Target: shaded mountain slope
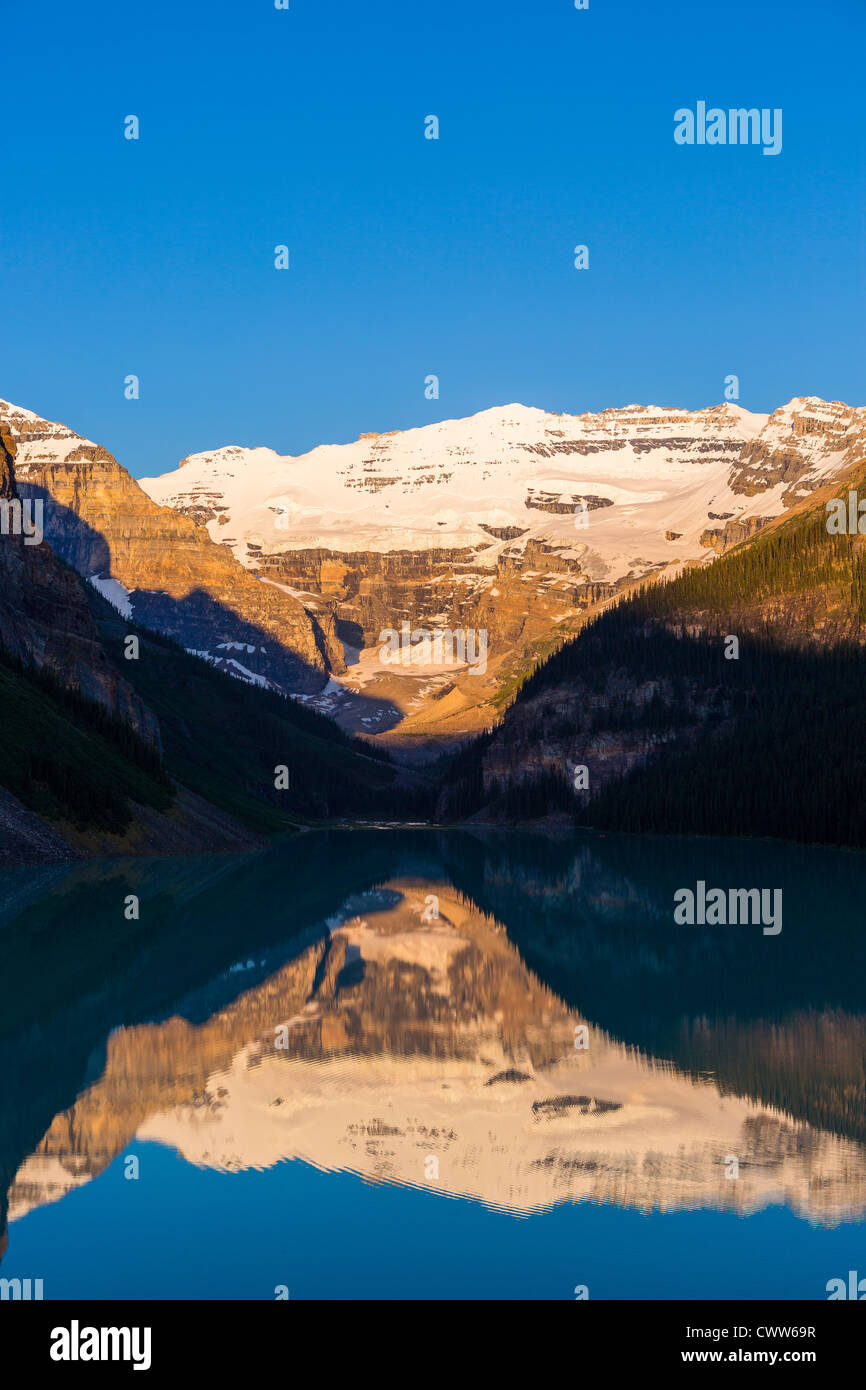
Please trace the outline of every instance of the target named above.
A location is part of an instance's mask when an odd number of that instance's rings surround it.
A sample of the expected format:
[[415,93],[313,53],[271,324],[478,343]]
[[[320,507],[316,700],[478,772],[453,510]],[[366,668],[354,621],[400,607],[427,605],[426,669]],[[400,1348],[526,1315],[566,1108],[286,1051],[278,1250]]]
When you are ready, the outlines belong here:
[[863,593],[866,536],[828,533],[826,500],[863,487],[866,466],[858,457],[846,472],[842,486],[827,487],[708,566],[687,570],[673,581],[645,587],[606,612],[533,674],[494,733],[466,749],[455,765],[440,804],[440,815],[530,820],[557,812],[610,829],[773,835],[829,843],[866,845],[866,815],[861,808],[866,765],[855,731],[866,714],[866,612]]
[[[182,853],[257,847],[268,835],[296,828],[297,823],[344,816],[379,815],[382,819],[422,813],[433,803],[429,779],[397,769],[321,715],[278,694],[240,683],[159,635],[137,627],[93,591],[87,595],[106,670],[131,674],[130,686],[160,737],[159,745],[145,743],[132,726],[53,677],[8,653],[0,653],[0,788],[6,788],[4,820],[8,833],[2,857],[12,863],[69,856],[70,846],[81,853]],[[125,660],[126,638],[138,637],[139,658]],[[36,833],[39,816],[45,833]]]
[[[393,767],[383,755],[341,731],[330,719],[275,692],[245,685],[186,652],[161,635],[137,628],[94,593],[90,599],[106,649],[131,672],[137,689],[160,719],[167,770],[184,786],[263,834],[289,828],[298,820],[371,815],[389,819],[430,810],[433,798],[428,778]],[[141,653],[136,661],[123,660],[124,638],[131,632],[139,633]],[[274,785],[278,767],[287,769],[288,787]]]
[[164,810],[172,803],[172,791],[157,749],[143,742],[128,724],[115,719],[96,704],[56,682],[48,673],[27,669],[6,658],[0,660],[0,719],[5,736],[0,743],[0,784],[30,809],[47,820],[121,833],[131,821],[130,801]]

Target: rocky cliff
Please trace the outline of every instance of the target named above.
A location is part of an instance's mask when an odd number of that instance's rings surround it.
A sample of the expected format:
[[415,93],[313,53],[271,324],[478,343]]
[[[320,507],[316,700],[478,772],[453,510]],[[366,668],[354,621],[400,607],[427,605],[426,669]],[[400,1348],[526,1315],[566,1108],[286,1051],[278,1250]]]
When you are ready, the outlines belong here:
[[[78,575],[56,556],[47,540],[37,541],[35,534],[28,538],[10,521],[5,533],[0,535],[0,644],[7,653],[23,662],[48,671],[62,684],[77,690],[120,720],[126,720],[149,742],[159,744],[157,721],[130,685],[120,677],[104,651]],[[0,423],[0,502],[11,503],[27,493],[17,486],[14,433]]]
[[[760,433],[741,450],[731,471],[730,484],[734,493],[747,498],[766,497],[779,498],[784,507],[791,507],[842,470],[862,445],[866,428],[866,409],[851,407],[839,401],[828,402],[816,397],[796,398],[770,415]],[[781,509],[774,505],[769,512],[775,516]]]
[[248,681],[308,692],[320,689],[330,668],[342,669],[342,652],[332,633],[324,629],[293,596],[250,575],[194,521],[168,508],[156,505],[105,449],[61,426],[0,400],[0,420],[17,446],[17,477],[22,497],[43,501],[45,536],[55,551],[123,611],[142,624],[162,632]]

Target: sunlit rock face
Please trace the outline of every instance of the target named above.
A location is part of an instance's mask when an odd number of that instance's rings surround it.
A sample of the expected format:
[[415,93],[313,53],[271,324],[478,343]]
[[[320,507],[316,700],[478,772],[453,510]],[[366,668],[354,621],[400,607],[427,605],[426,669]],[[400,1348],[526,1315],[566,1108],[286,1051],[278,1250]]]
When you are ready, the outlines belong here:
[[342,652],[332,633],[316,620],[289,593],[256,580],[187,516],[155,504],[106,450],[67,428],[0,400],[0,420],[17,447],[16,471],[21,496],[44,500],[45,536],[55,551],[125,614],[171,637],[250,682],[312,692],[322,687],[329,669],[343,669]]
[[[839,401],[828,402],[816,397],[799,397],[773,412],[757,437],[744,447],[731,474],[731,485],[736,493],[749,497],[775,497],[781,488],[781,500],[785,506],[792,506],[816,488],[838,476],[846,467],[862,458],[866,441],[866,409],[851,407]],[[774,508],[768,515],[777,514]]]
[[866,1164],[862,1147],[739,1094],[724,1093],[711,1077],[699,1080],[619,1042],[570,1009],[528,969],[496,919],[480,913],[444,882],[395,877],[376,890],[354,895],[327,923],[327,935],[245,992],[242,981],[260,962],[240,960],[232,969],[240,987],[232,1002],[197,1026],[176,1015],[164,1023],[119,1029],[107,1039],[105,1068],[69,1110],[57,1115],[37,1149],[17,1170],[9,1195],[10,1221],[96,1175],[135,1138],[173,1146],[190,1162],[229,1171],[268,1167],[284,1159],[301,1159],[325,1170],[354,1172],[369,1180],[424,1188],[525,1214],[563,1202],[594,1201],[647,1211],[714,1208],[746,1213],[780,1202],[814,1223],[833,1224],[866,1210]]
[[[8,534],[0,534],[0,645],[13,657],[47,671],[62,684],[76,688],[116,717],[126,720],[149,742],[159,743],[157,721],[132,688],[120,677],[103,650],[80,580],[67,566],[59,561],[50,544],[16,531],[10,520]],[[20,499],[26,491],[18,485],[15,435],[0,419],[0,499],[8,503]]]

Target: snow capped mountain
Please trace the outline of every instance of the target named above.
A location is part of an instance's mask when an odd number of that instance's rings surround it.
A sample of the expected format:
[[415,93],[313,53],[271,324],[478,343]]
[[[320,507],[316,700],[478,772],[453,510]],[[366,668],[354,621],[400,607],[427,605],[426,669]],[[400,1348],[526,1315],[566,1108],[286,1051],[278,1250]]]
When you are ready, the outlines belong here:
[[[298,458],[236,445],[190,456],[173,472],[140,483],[153,500],[192,518],[254,574],[300,599],[320,623],[332,616],[338,635],[362,656],[323,693],[321,708],[357,732],[442,737],[490,724],[497,690],[580,625],[587,613],[636,581],[676,574],[686,563],[704,563],[845,470],[866,435],[866,411],[814,398],[797,398],[767,417],[730,403],[695,411],[636,405],[573,417],[515,404],[409,430],[363,435],[351,444],[321,446]],[[376,654],[382,629],[398,629],[404,623],[485,631],[489,644],[489,681],[453,672],[383,670]],[[352,703],[363,690],[363,715]]]
[[484,549],[477,562],[487,567],[497,552],[519,553],[533,540],[553,545],[559,553],[583,558],[586,580],[615,580],[705,553],[700,538],[712,521],[753,514],[776,515],[792,502],[792,485],[802,494],[820,482],[844,456],[851,432],[863,428],[866,412],[809,398],[795,400],[768,418],[730,403],[694,412],[634,405],[581,416],[558,415],[516,404],[405,431],[362,436],[352,444],[320,446],[300,457],[280,456],[270,449],[233,446],[190,456],[174,472],[140,481],[148,495],[206,525],[212,538],[230,546],[243,564],[256,569],[263,555],[323,548],[340,553]]
[[767,422],[731,404],[696,413],[632,406],[598,415],[560,416],[522,405],[508,405],[469,417],[387,434],[363,435],[352,444],[321,446],[300,457],[283,457],[268,449],[231,447],[188,457],[175,472],[140,483],[154,500],[182,511],[207,525],[212,538],[230,545],[244,565],[257,566],[261,552],[324,548],[344,553],[486,548],[487,552],[539,538],[580,555],[589,549],[583,527],[591,511],[592,549],[598,552],[590,577],[618,577],[631,567],[639,534],[651,534],[655,543],[649,561],[664,562],[672,558],[663,532],[675,523],[699,535],[712,505],[729,510],[735,505],[724,484],[733,463]]

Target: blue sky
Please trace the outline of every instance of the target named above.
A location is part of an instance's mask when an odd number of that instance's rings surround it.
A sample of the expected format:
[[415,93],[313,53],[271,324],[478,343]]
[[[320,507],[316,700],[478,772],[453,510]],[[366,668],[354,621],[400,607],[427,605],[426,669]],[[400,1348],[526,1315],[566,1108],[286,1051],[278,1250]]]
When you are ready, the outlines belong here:
[[[369,431],[408,427],[516,401],[572,412],[642,401],[695,408],[722,400],[726,375],[737,374],[744,407],[764,411],[809,392],[863,405],[866,190],[860,68],[866,41],[864,0],[645,3],[595,0],[582,12],[570,0],[294,1],[286,13],[267,0],[83,5],[49,1],[9,8],[4,16],[3,201],[0,222],[0,396],[62,421],[106,446],[138,476],[166,471],[188,452],[234,443],[295,452]],[[679,147],[673,142],[674,110],[697,104],[783,108],[783,150],[774,158],[755,147]],[[573,269],[573,246],[589,245],[590,270]],[[141,118],[140,141],[122,138],[128,113]],[[291,269],[274,270],[274,246],[289,245]],[[424,140],[424,116],[439,116],[440,140]],[[124,399],[124,377],[140,376],[140,400]],[[439,376],[439,400],[424,399],[425,377]]]

